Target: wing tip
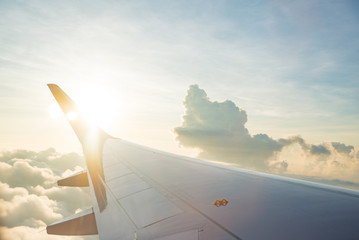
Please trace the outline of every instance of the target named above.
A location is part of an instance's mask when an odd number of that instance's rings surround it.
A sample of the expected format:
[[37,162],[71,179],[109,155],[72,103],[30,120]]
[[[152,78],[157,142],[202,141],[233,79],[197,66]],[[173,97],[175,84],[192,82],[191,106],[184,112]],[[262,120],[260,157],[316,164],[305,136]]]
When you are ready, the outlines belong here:
[[47,85],[47,86],[50,90],[55,89],[60,89],[60,88],[57,84],[51,83],[49,83],[45,85]]
[[[47,85],[55,99],[65,115],[71,113],[75,113],[77,117],[75,119],[71,119],[67,118],[70,124],[77,135],[81,143],[85,143],[83,138],[87,133],[92,132],[93,126],[83,115],[76,104],[58,85],[53,83],[46,84]],[[104,131],[97,125],[96,128],[101,137],[109,138],[113,136],[108,134]]]

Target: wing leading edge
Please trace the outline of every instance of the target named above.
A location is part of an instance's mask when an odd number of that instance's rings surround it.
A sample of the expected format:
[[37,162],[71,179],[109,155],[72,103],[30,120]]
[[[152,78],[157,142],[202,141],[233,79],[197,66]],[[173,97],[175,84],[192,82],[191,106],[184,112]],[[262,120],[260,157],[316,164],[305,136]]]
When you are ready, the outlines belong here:
[[[246,239],[359,239],[359,192],[244,170],[161,152],[111,137],[100,129],[86,122],[71,99],[56,85],[49,84],[50,89],[65,114],[75,113],[76,118],[67,118],[82,144],[87,166],[88,182],[82,173],[61,181],[62,185],[90,185],[93,207],[78,216],[93,222],[91,230],[81,230],[76,233],[91,234],[98,233],[101,239],[136,239],[185,240]],[[52,233],[64,234],[67,230],[61,230]],[[63,221],[69,225],[68,218]],[[75,216],[70,219],[74,222]]]

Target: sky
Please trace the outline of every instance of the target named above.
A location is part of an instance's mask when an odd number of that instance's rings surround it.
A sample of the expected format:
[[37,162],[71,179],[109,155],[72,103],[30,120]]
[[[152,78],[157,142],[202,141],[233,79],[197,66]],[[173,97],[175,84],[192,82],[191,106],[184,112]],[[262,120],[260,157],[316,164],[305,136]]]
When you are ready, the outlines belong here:
[[[211,1],[117,1],[113,0],[95,1],[36,1],[0,0],[0,149],[2,153],[2,169],[6,172],[21,166],[24,172],[40,171],[51,184],[63,174],[66,168],[49,164],[50,159],[71,154],[81,157],[81,147],[65,118],[59,110],[46,84],[55,83],[64,89],[92,119],[111,135],[154,148],[183,155],[224,162],[251,169],[324,180],[352,184],[358,183],[359,161],[359,54],[359,4],[355,1],[306,1]],[[51,185],[38,182],[25,186],[21,182],[15,183],[9,175],[1,179],[2,201],[6,201],[8,208],[0,216],[4,218],[22,198],[42,199],[49,206],[57,205],[65,208],[25,222],[0,224],[7,232],[20,237],[20,232],[32,231],[83,207],[85,203],[76,203],[76,207],[50,193]],[[84,168],[79,162],[68,167],[69,172]],[[47,155],[42,158],[36,156],[41,153]],[[27,226],[20,230],[14,228]]]

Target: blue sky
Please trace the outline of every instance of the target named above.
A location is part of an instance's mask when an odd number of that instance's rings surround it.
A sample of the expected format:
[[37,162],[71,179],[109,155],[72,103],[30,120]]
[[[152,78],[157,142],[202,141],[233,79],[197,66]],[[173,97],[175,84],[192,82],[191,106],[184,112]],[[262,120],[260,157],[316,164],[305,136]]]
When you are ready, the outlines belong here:
[[359,148],[359,107],[358,55],[359,23],[358,4],[354,1],[74,1],[5,1],[0,2],[0,110],[2,114],[0,125],[2,136],[1,145],[3,149],[27,148],[40,149],[51,147],[65,151],[80,150],[79,146],[70,129],[62,118],[53,120],[49,118],[48,110],[53,101],[45,85],[50,82],[59,84],[75,99],[93,86],[100,86],[112,93],[113,119],[102,127],[114,135],[155,147],[174,152],[188,154],[187,150],[178,148],[173,131],[180,124],[184,109],[182,103],[189,85],[197,84],[206,91],[211,100],[222,101],[229,99],[248,112],[247,126],[251,133],[266,133],[274,138],[300,134],[310,143],[339,141]]

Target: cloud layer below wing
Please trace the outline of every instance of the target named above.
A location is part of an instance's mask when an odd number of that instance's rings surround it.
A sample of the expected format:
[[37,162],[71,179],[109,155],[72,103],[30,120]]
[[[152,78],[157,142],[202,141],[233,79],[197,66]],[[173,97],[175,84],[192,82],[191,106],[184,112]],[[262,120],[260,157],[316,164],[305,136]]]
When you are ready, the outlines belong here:
[[53,236],[47,235],[45,229],[46,225],[55,222],[91,205],[89,194],[86,189],[65,187],[57,187],[56,181],[61,178],[83,169],[85,162],[81,156],[75,153],[65,154],[58,153],[51,148],[44,151],[38,152],[22,150],[18,150],[9,152],[2,152],[0,156],[0,239],[90,239],[94,238]]

